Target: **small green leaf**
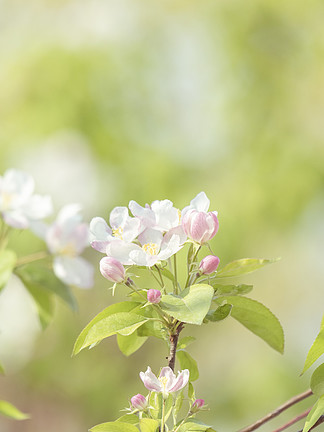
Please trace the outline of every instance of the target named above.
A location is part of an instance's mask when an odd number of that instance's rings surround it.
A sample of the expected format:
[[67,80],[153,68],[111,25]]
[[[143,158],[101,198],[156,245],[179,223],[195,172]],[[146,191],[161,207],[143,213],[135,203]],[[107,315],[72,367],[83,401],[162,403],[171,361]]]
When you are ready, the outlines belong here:
[[264,259],[248,258],[243,259],[239,259],[229,263],[224,267],[217,272],[215,278],[223,278],[234,277],[253,272],[265,266],[265,265],[273,263],[279,260],[281,258],[271,259]]
[[[106,308],[101,312],[82,330],[75,343],[73,351],[74,356],[84,348],[100,341],[104,338],[116,333],[122,334],[122,326],[125,325],[124,330],[127,331],[123,335],[130,334],[134,331],[148,319],[136,314],[133,312],[140,307],[142,303],[127,301],[115,304],[114,304]],[[123,313],[122,317],[119,314],[116,318],[117,313]],[[118,324],[118,317],[122,320]],[[114,319],[110,317],[114,315]],[[133,326],[131,323],[133,318]],[[130,319],[126,318],[130,316]],[[128,328],[126,327],[128,322]],[[106,334],[106,336],[102,335]]]
[[39,291],[40,289],[56,295],[59,297],[70,306],[72,310],[77,310],[77,303],[75,298],[69,286],[68,286],[55,276],[55,274],[49,269],[45,267],[41,267],[35,264],[29,264],[24,266],[20,267],[15,270],[15,274],[20,278],[27,289],[30,287],[37,287]]
[[[162,415],[162,412],[163,398],[161,393],[152,392],[149,399],[150,413],[153,419],[157,420],[161,419]],[[173,399],[172,394],[169,394],[169,395],[165,403],[165,419],[166,421],[169,417],[171,413],[173,405]]]
[[231,295],[229,296],[238,295],[244,295],[252,291],[253,287],[253,285],[247,285],[243,284],[237,285],[230,284],[232,285],[223,285],[218,283],[220,282],[216,279],[214,279],[210,281],[210,285],[214,288],[216,296],[220,296]]
[[139,420],[138,416],[135,414],[126,414],[117,419],[116,422],[122,422],[131,424],[136,425],[138,424]]
[[324,354],[324,317],[323,317],[320,330],[317,336],[308,353],[302,373],[303,374],[320,356]]
[[97,425],[90,429],[91,432],[138,432],[138,431],[137,427],[131,424],[117,421],[115,422],[110,422],[104,423]]
[[27,290],[31,295],[36,305],[39,319],[43,330],[49,325],[53,318],[54,314],[55,305],[53,295],[47,291],[37,285],[34,286],[30,284],[26,285]]
[[188,397],[192,402],[196,399],[195,396],[195,391],[193,386],[191,382],[189,382],[188,387]]
[[175,425],[177,422],[177,417],[182,407],[184,398],[183,389],[178,395],[176,398],[174,405],[173,413],[173,417],[174,423]]
[[31,417],[27,414],[23,413],[10,403],[6,401],[2,400],[0,400],[0,414],[11,418],[17,420],[25,420],[29,418]]
[[178,350],[183,349],[185,349],[187,347],[196,340],[196,338],[192,336],[187,336],[182,338],[181,338],[178,343],[177,348]]
[[15,253],[10,250],[6,249],[0,251],[0,291],[5,287],[13,271],[15,265],[17,261],[17,257]]
[[205,425],[205,424],[197,420],[193,419],[189,419],[180,427],[178,431],[181,432],[197,432],[199,431],[203,432],[207,431],[210,427],[209,425]]
[[212,311],[209,312],[206,317],[209,321],[215,322],[223,320],[229,316],[232,309],[232,305],[230,304],[223,304],[225,305],[220,305],[216,310]]
[[284,346],[284,335],[283,330],[279,321],[273,313],[266,307],[262,304],[249,298],[236,296],[229,296],[217,299],[217,301],[222,301],[227,300],[228,303],[233,305],[231,312],[231,316],[238,321],[252,332],[261,338],[273,348],[283,354]]
[[324,395],[317,400],[312,409],[309,413],[306,419],[304,427],[302,432],[308,432],[317,421],[324,413]]
[[149,321],[148,321],[141,326],[137,331],[138,335],[141,337],[146,337],[151,336],[164,340],[168,339],[167,333],[162,324],[160,321],[153,320]]
[[188,369],[190,373],[190,380],[191,382],[197,380],[199,377],[199,373],[197,363],[190,355],[188,352],[181,350],[177,352],[177,356],[180,364],[181,369]]
[[159,423],[157,420],[146,418],[142,418],[140,421],[140,428],[141,432],[156,432],[157,429],[159,425]]
[[128,336],[122,336],[121,334],[117,334],[117,340],[118,346],[120,350],[125,356],[129,356],[135,352],[146,342],[147,338],[148,337],[142,337],[138,336],[138,334],[136,330],[135,332]]
[[311,389],[316,396],[321,397],[324,395],[324,364],[322,364],[313,372],[310,385]]
[[162,309],[173,317],[180,321],[197,325],[201,325],[205,316],[208,312],[212,299],[215,290],[210,286],[205,284],[197,284],[186,288],[188,289],[183,290],[179,296],[171,295],[163,295],[160,304]]
[[5,371],[1,363],[0,366],[0,374],[3,375],[5,374]]

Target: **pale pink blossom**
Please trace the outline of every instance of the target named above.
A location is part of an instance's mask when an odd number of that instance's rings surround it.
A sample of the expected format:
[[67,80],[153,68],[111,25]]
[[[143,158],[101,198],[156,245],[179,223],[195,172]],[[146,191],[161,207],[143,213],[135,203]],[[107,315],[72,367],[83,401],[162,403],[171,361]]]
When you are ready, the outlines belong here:
[[81,207],[76,204],[71,204],[63,207],[58,214],[56,220],[49,226],[44,225],[37,227],[38,234],[45,239],[48,249],[54,257],[53,262],[53,270],[57,277],[67,284],[71,285],[75,285],[81,288],[91,288],[94,282],[93,279],[94,270],[92,265],[86,260],[79,256],[89,244],[89,231],[88,224],[82,222]]
[[156,289],[149,289],[147,292],[147,298],[148,302],[153,303],[151,304],[156,304],[160,302],[161,300],[161,291]]
[[166,200],[156,200],[151,203],[151,205],[146,204],[145,207],[140,206],[138,203],[132,200],[129,204],[129,208],[134,216],[135,216],[141,220],[142,231],[147,228],[153,228],[162,232],[165,232],[180,225],[181,212],[173,206],[173,204],[170,200],[164,199]]
[[189,380],[189,370],[187,369],[177,373],[179,374],[176,376],[170,367],[163,367],[158,378],[152,372],[150,367],[148,367],[145,373],[140,371],[140,377],[143,382],[145,387],[150,391],[162,393],[163,398],[167,398],[169,394],[180,390],[186,386]]
[[145,410],[148,406],[147,400],[146,399],[143,395],[139,394],[137,394],[131,398],[131,403],[134,409],[141,411]]
[[115,258],[109,257],[105,257],[100,260],[100,271],[103,276],[110,281],[116,283],[122,283],[125,279],[125,269],[123,265],[117,260]]
[[105,253],[109,243],[116,240],[120,240],[126,243],[131,243],[138,235],[140,231],[140,227],[141,223],[139,219],[130,217],[128,211],[127,207],[117,207],[112,210],[109,218],[110,228],[104,219],[100,217],[96,217],[91,220],[90,224],[91,242],[91,246],[98,251]]
[[207,274],[207,275],[215,272],[217,269],[220,262],[220,261],[219,257],[212,255],[208,255],[202,259],[199,266],[199,270],[201,274]]
[[8,169],[0,179],[0,212],[5,222],[9,225],[15,228],[24,229],[29,228],[32,222],[40,220],[46,217],[52,213],[52,202],[50,196],[46,195],[41,196],[41,195],[34,194],[34,187],[35,187],[33,178],[28,174],[15,169]]

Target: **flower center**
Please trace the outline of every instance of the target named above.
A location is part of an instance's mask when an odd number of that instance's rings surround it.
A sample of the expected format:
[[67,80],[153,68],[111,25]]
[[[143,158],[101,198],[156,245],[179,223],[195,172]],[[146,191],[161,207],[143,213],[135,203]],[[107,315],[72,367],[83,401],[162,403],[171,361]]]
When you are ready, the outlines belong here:
[[179,223],[181,222],[181,218],[182,214],[181,216],[181,210],[179,209],[177,209],[179,219]]
[[123,228],[119,226],[118,228],[114,229],[112,229],[112,234],[113,236],[118,238],[122,240],[123,240],[123,236],[122,238],[123,232]]
[[168,382],[168,378],[165,376],[161,377],[159,377],[158,380],[159,380],[161,384],[163,389],[162,392],[162,393],[166,393],[166,387]]
[[77,256],[77,252],[73,243],[69,243],[63,247],[59,252],[60,256],[61,255],[67,256],[72,258],[76,256]]
[[13,196],[12,195],[5,192],[3,192],[2,195],[2,208],[5,210],[9,209],[11,202],[13,198]]
[[142,249],[147,253],[151,255],[157,255],[158,253],[158,245],[155,243],[147,243],[142,246]]

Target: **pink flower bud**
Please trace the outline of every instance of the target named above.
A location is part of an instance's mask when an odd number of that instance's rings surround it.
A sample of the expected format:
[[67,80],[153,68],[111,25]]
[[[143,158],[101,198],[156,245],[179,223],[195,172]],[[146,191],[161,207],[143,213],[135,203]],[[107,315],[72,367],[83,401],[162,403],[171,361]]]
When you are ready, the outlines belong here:
[[192,405],[191,410],[192,413],[198,412],[205,404],[205,403],[204,399],[196,399]]
[[220,261],[219,257],[213,255],[209,255],[202,259],[201,263],[200,261],[199,269],[201,273],[202,274],[210,274],[216,271]]
[[216,234],[218,230],[219,224],[216,212],[203,212],[196,210],[190,210],[185,213],[182,219],[182,225],[185,232],[189,238],[200,244],[206,243],[212,239]]
[[131,398],[131,403],[134,408],[141,411],[146,409],[148,404],[146,399],[143,395],[139,394],[137,394]]
[[125,269],[124,267],[119,261],[114,258],[110,257],[105,257],[100,260],[100,271],[103,276],[110,281],[114,282],[115,283],[120,283],[124,281],[125,279]]
[[147,300],[151,303],[156,304],[160,302],[161,298],[161,292],[159,290],[155,289],[149,289],[147,292]]

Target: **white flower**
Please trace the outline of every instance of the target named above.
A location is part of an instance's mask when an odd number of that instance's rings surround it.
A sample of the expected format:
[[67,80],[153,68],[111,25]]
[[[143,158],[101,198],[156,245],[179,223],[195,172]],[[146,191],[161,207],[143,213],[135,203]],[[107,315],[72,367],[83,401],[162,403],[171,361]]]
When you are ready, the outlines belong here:
[[150,367],[148,367],[145,373],[140,371],[140,377],[144,384],[144,385],[148,390],[158,392],[163,394],[163,398],[167,398],[169,393],[175,392],[185,387],[189,380],[189,372],[188,368],[178,373],[178,376],[175,375],[170,367],[163,367],[158,378],[152,372]]
[[111,228],[108,225],[104,219],[100,217],[96,217],[91,220],[90,224],[91,242],[91,246],[98,251],[105,253],[108,244],[117,239],[127,243],[131,243],[136,238],[140,231],[140,220],[129,216],[127,207],[116,207],[111,211],[109,220]]
[[[185,215],[184,214],[190,210],[198,210],[196,211],[207,213],[209,208],[210,202],[210,201],[205,193],[203,191],[196,195],[196,196],[192,201],[191,199],[190,205],[184,208],[181,213],[183,217]],[[213,213],[217,216],[218,214],[215,210]]]
[[161,232],[155,229],[148,228],[142,233],[138,237],[141,246],[134,244],[126,244],[123,242],[111,242],[107,247],[107,255],[117,259],[124,264],[133,264],[150,267],[154,265],[159,261],[166,260],[179,251],[182,247],[182,237],[177,233],[172,233],[172,230],[164,236]]
[[34,190],[34,180],[30,175],[21,171],[14,169],[9,169],[4,173],[3,177],[0,177],[0,212],[2,215],[5,222],[9,225],[15,228],[25,229],[29,227],[32,221],[43,219],[52,213],[52,202],[50,196],[44,196],[33,194]]
[[80,206],[76,204],[70,204],[62,208],[53,224],[48,227],[45,233],[45,240],[49,250],[54,256],[53,266],[54,272],[58,278],[62,280],[65,284],[75,285],[81,288],[91,288],[93,285],[93,276],[94,270],[92,265],[83,258],[79,256],[89,244],[89,229],[87,224],[82,222],[82,217],[80,213]]
[[180,225],[180,221],[181,213],[178,209],[174,207],[172,202],[168,199],[160,201],[159,200],[153,201],[151,205],[146,204],[145,208],[141,206],[138,203],[132,200],[129,204],[129,208],[134,216],[138,217],[141,221],[142,226],[142,230],[149,228],[154,228],[163,232],[167,231]]

